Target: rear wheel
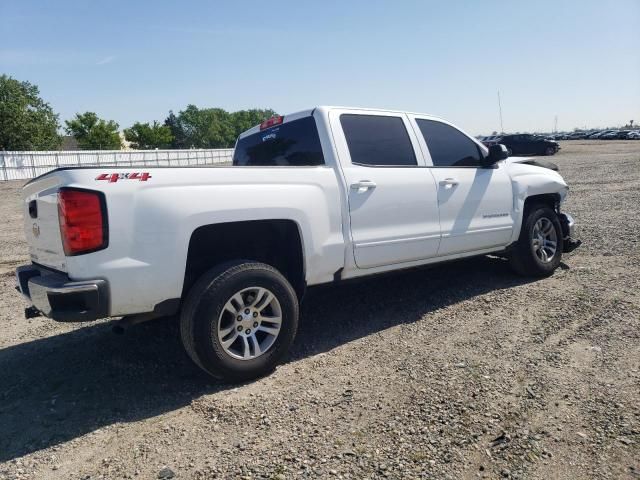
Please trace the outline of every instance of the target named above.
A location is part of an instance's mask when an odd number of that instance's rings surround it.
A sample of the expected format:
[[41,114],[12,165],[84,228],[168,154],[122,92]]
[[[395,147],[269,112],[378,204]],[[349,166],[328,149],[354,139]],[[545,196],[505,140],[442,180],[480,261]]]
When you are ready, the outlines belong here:
[[274,268],[266,264],[244,261],[234,261],[214,268],[203,275],[189,291],[181,316],[181,337],[186,350],[192,360],[210,375],[230,381],[240,381],[255,378],[271,372],[289,349],[294,339],[298,324],[298,303],[294,290],[286,279]]
[[538,204],[526,209],[520,236],[510,254],[510,266],[520,275],[542,277],[551,275],[560,264],[563,246],[562,229],[556,212],[551,208],[545,205]]

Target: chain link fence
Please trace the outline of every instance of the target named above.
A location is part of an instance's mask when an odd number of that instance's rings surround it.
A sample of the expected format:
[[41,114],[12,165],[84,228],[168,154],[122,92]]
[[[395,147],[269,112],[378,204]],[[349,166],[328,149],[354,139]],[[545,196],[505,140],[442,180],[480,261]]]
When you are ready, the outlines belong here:
[[142,150],[120,151],[8,151],[0,152],[0,181],[7,180],[30,179],[61,167],[143,167],[166,166],[176,167],[183,166],[199,166],[231,164],[234,149],[190,149],[188,150]]

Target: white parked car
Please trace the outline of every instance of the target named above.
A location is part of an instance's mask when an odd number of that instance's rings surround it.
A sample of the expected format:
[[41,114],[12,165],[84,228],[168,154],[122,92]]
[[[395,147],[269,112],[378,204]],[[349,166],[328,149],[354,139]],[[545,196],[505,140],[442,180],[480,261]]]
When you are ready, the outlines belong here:
[[43,314],[58,321],[81,321],[122,316],[125,324],[179,313],[182,340],[192,360],[210,375],[236,381],[269,373],[284,356],[294,340],[299,320],[299,303],[308,287],[488,253],[506,253],[516,273],[538,277],[550,275],[559,265],[562,254],[580,245],[573,237],[574,220],[560,209],[569,189],[560,174],[531,158],[507,158],[505,146],[493,145],[489,149],[452,124],[428,115],[393,111],[335,107],[320,107],[269,120],[239,135],[232,166],[215,168],[60,168],[37,178],[24,185],[25,230],[32,262],[17,269],[18,288],[34,304],[25,311],[30,315]]

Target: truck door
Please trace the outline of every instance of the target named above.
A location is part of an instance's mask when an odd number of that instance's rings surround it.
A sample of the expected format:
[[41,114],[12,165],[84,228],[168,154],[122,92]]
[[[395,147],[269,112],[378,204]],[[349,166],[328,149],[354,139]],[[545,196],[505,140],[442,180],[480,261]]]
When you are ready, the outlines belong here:
[[482,167],[480,161],[483,154],[478,144],[465,134],[449,124],[433,119],[422,118],[411,116],[412,120],[422,136],[423,145],[427,148],[432,165],[430,169],[434,174],[438,187],[438,201],[442,239],[438,251],[438,256],[443,256],[502,247],[510,242],[514,225],[513,200],[511,180],[506,171],[504,162],[500,162],[490,167]]
[[358,268],[370,268],[416,261],[436,256],[440,240],[440,232],[437,203],[437,187],[430,169],[424,167],[423,161],[414,133],[410,128],[406,115],[396,113],[355,110],[337,110],[331,112],[330,119],[335,143],[348,190],[347,195],[350,220],[350,229],[355,261]]

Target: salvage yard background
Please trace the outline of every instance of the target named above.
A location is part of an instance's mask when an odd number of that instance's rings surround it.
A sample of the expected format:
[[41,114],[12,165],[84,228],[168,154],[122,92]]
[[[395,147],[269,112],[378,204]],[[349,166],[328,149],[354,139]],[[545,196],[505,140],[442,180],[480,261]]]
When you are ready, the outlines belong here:
[[211,382],[188,361],[180,345],[175,324],[169,321],[134,326],[122,336],[113,335],[108,320],[84,325],[60,324],[41,318],[23,319],[24,302],[14,288],[13,268],[28,261],[22,229],[19,182],[0,182],[0,328],[0,478],[171,478],[291,478],[295,476],[346,478],[640,478],[640,144],[636,142],[562,141],[562,151],[554,157],[571,188],[565,209],[576,216],[583,247],[565,257],[563,266],[551,278],[533,281],[512,275],[503,259],[484,257],[357,283],[312,290],[304,302],[300,332],[290,359],[270,377],[236,387]]

